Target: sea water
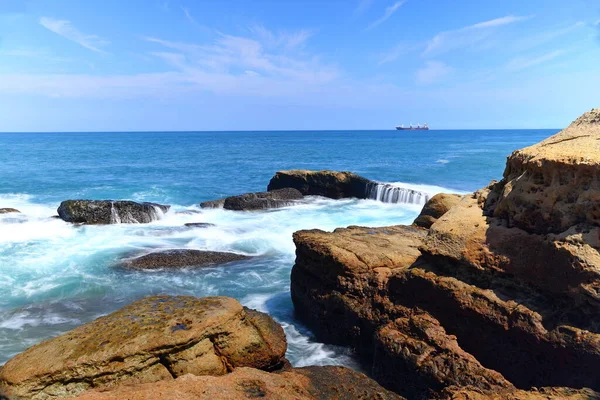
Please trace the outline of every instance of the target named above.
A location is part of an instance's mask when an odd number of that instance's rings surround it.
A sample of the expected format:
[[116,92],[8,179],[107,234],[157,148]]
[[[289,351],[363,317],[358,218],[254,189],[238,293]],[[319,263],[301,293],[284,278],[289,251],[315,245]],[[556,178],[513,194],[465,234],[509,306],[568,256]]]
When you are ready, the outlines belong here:
[[[295,257],[292,235],[296,230],[317,228],[329,231],[350,225],[381,226],[412,223],[426,198],[438,192],[471,192],[502,176],[506,157],[514,150],[540,141],[557,130],[481,131],[406,132],[384,131],[271,132],[0,133],[0,207],[17,207],[23,214],[0,214],[0,365],[32,345],[65,332],[145,296],[156,294],[175,294],[199,296],[223,295],[239,299],[245,305],[271,314],[284,328],[289,342],[288,357],[295,366],[335,364],[359,368],[348,349],[319,343],[305,326],[295,318],[289,292],[290,273]],[[200,209],[199,202],[247,192],[264,191],[274,172],[285,169],[316,169],[346,170],[412,193],[408,195],[381,195],[369,200],[310,198],[306,203],[282,209],[252,212]],[[103,226],[76,226],[52,217],[63,199],[125,199],[171,204],[172,208],[162,219],[149,224],[122,224]],[[131,271],[118,267],[121,259],[156,249],[185,248],[233,252],[253,256],[248,260],[208,268],[167,271]],[[216,225],[208,228],[186,228],[184,223],[207,222]]]

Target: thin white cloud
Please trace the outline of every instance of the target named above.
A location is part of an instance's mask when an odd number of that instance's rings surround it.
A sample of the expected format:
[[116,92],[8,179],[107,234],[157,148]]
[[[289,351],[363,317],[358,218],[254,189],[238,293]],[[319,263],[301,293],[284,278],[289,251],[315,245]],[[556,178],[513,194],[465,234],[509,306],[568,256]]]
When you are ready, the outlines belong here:
[[439,33],[431,39],[423,53],[424,56],[444,53],[459,48],[467,47],[483,41],[492,33],[493,29],[529,19],[532,17],[530,17],[511,15],[486,21],[460,28],[455,30],[444,31]]
[[361,15],[367,11],[372,6],[373,2],[373,0],[360,0],[354,11],[354,15]]
[[414,44],[406,43],[400,43],[381,55],[379,59],[378,65],[382,65],[387,63],[392,62],[405,55],[418,50],[423,47],[423,43],[412,43]]
[[372,23],[365,29],[369,30],[372,29],[376,27],[387,20],[388,19],[404,4],[405,4],[407,0],[401,0],[386,8],[386,9],[383,16]]
[[444,63],[436,61],[427,61],[424,67],[418,70],[417,69],[416,78],[417,83],[421,84],[426,85],[438,82],[446,78],[449,74],[453,72],[453,68],[448,66]]
[[518,51],[523,51],[543,45],[558,38],[575,32],[581,28],[586,27],[586,23],[580,21],[570,25],[561,27],[560,27],[527,37],[521,39],[517,42],[512,42],[512,48]]
[[182,11],[183,11],[186,18],[189,21],[193,24],[195,25],[199,25],[198,23],[193,16],[192,16],[190,11],[189,8],[184,8],[186,7],[181,6]]
[[40,24],[51,31],[90,50],[100,53],[107,53],[99,47],[106,46],[109,42],[96,35],[92,35],[86,34],[80,31],[67,20],[61,20],[48,17],[42,17],[39,21]]
[[519,71],[542,64],[553,60],[567,53],[567,51],[563,50],[556,50],[549,53],[540,56],[530,57],[518,57],[513,59],[506,65],[506,69],[510,71]]
[[265,47],[272,48],[283,47],[289,50],[302,47],[306,44],[306,42],[316,33],[311,30],[303,29],[293,32],[279,32],[275,33],[261,25],[256,24],[249,28],[250,32],[254,34],[262,43]]

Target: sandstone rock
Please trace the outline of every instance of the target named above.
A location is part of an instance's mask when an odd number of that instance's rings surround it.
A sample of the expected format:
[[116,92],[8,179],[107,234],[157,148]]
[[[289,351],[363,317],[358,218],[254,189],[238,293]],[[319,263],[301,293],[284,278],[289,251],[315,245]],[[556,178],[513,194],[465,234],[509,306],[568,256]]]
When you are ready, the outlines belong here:
[[20,213],[20,211],[16,209],[12,208],[0,208],[0,214],[15,213]]
[[380,387],[377,383],[364,375],[345,368],[328,366],[330,367],[311,367],[291,369],[278,373],[271,373],[249,368],[240,368],[229,374],[220,377],[186,375],[174,380],[133,386],[123,386],[106,392],[92,391],[83,394],[76,399],[83,400],[116,400],[127,399],[132,400],[153,399],[176,400],[230,400],[263,398],[275,400],[385,400],[401,400],[401,397]]
[[453,400],[600,400],[600,394],[589,389],[555,388],[536,388],[528,391],[515,389],[498,390],[493,392],[480,390],[473,388],[465,388],[453,387],[436,396],[436,399]]
[[128,268],[141,269],[181,268],[200,267],[222,264],[230,262],[248,259],[250,257],[239,254],[224,252],[219,252],[189,249],[171,249],[173,250],[157,251],[125,261],[123,265]]
[[223,297],[198,298],[181,296],[154,296],[135,302],[116,312],[91,322],[63,335],[34,346],[7,362],[0,371],[0,394],[10,399],[49,399],[59,397],[72,397],[90,389],[168,380],[188,374],[201,375],[221,375],[240,367],[250,367],[270,371],[283,363],[286,347],[285,335],[281,327],[265,314],[244,308],[234,299]]
[[296,200],[300,200],[304,197],[298,190],[290,188],[285,188],[268,192],[249,193],[237,196],[233,196],[219,200],[204,202],[200,204],[202,208],[222,208],[230,210],[243,211],[259,210],[277,208],[288,206],[294,204]]
[[185,223],[184,226],[192,228],[205,228],[217,226],[215,224],[209,223],[200,222],[198,223]]
[[62,202],[57,211],[60,217],[66,222],[94,224],[135,223],[148,223],[153,221],[159,219],[161,214],[166,213],[171,206],[152,203],[138,203],[131,201],[89,200],[68,200]]
[[461,195],[440,193],[434,196],[426,203],[418,217],[414,220],[414,225],[429,229],[433,223],[442,216],[450,209],[459,202],[462,197]]
[[268,191],[271,191],[284,188],[294,188],[300,191],[304,195],[318,195],[336,199],[354,197],[364,199],[367,194],[367,185],[372,182],[370,180],[349,172],[322,171],[296,170],[278,171],[268,184]]
[[494,215],[507,220],[510,226],[518,227],[532,233],[560,233],[577,224],[583,223],[600,224],[600,147],[597,142],[600,138],[600,109],[594,109],[579,118],[563,131],[535,145],[515,152],[509,157],[504,175],[502,192],[494,211]]

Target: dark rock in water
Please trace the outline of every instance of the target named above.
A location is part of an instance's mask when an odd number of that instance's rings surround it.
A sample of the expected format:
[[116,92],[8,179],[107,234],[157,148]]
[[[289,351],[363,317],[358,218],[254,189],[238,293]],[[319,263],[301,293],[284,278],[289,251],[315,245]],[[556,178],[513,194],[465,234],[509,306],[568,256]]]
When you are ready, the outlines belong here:
[[201,207],[206,208],[222,208],[230,210],[243,211],[260,210],[284,207],[294,204],[294,201],[303,199],[303,195],[299,190],[291,188],[285,188],[266,192],[248,193],[243,195],[233,196],[218,200],[205,202],[201,203]]
[[418,217],[415,220],[413,224],[425,228],[430,228],[433,223],[447,212],[450,208],[459,203],[462,195],[441,193],[434,196],[426,203]]
[[335,199],[346,198],[357,198],[362,199],[366,198],[368,191],[368,186],[372,181],[350,172],[322,171],[298,170],[278,171],[268,185],[268,191],[272,191],[284,188],[294,188],[300,191],[304,195],[316,195],[323,196]]
[[285,207],[294,203],[292,201],[304,199],[302,193],[296,189],[290,188],[285,188],[268,192],[250,193],[226,198],[224,204],[224,208],[230,210],[236,210],[240,211],[247,210],[258,210]]
[[184,226],[194,228],[204,228],[213,227],[217,225],[210,223],[206,223],[200,222],[198,223],[188,223],[184,224]]
[[179,211],[175,212],[175,214],[184,215],[190,215],[201,214],[202,212],[198,210],[182,210],[184,211]]
[[67,222],[95,224],[136,223],[148,223],[159,219],[161,213],[166,213],[171,206],[145,202],[139,203],[131,201],[89,200],[68,200],[62,202],[57,211],[60,217]]
[[234,261],[249,259],[249,256],[226,252],[219,252],[188,249],[176,249],[172,250],[158,251],[125,261],[124,266],[128,268],[141,269],[183,268],[190,267],[203,267],[213,265],[222,264]]
[[12,208],[0,208],[0,214],[15,213],[20,213],[20,211],[16,209]]
[[200,203],[201,208],[223,208],[225,201],[225,199],[220,199],[218,200],[208,201]]

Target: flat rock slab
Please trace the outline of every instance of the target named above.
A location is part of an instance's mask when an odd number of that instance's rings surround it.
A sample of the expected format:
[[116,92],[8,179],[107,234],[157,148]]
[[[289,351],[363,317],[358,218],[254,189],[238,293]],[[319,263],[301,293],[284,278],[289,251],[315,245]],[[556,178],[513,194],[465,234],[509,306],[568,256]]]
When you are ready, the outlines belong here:
[[197,250],[191,249],[172,249],[174,250],[158,251],[125,261],[123,265],[128,268],[141,269],[183,268],[200,267],[222,264],[247,259],[251,257],[234,253]]
[[321,171],[301,170],[287,170],[277,172],[269,182],[267,190],[272,191],[278,190],[284,188],[293,188],[298,190],[304,195],[317,195],[335,199],[346,198],[366,198],[368,190],[368,186],[372,181],[350,172],[342,172],[326,170]]
[[0,208],[0,214],[15,213],[20,213],[20,211],[16,209],[12,208]]
[[234,299],[225,297],[154,296],[137,301],[116,312],[75,329],[65,334],[32,347],[8,361],[0,371],[0,395],[11,399],[49,399],[61,397],[72,397],[90,389],[125,384],[134,384],[169,380],[186,374],[203,375],[223,375],[239,367],[250,367],[269,371],[283,363],[287,346],[284,332],[280,326],[266,314],[247,309]]
[[303,199],[303,195],[299,190],[292,188],[284,188],[267,192],[249,193],[218,200],[204,202],[200,204],[202,208],[223,208],[228,210],[241,211],[246,211],[261,210],[279,208],[292,205],[297,201]]
[[210,223],[198,222],[196,223],[185,223],[184,226],[192,228],[204,228],[213,227],[217,225]]
[[141,223],[148,223],[160,219],[161,214],[166,213],[171,206],[152,203],[139,203],[131,201],[91,200],[66,200],[61,203],[57,211],[60,218],[67,222],[91,224]]

